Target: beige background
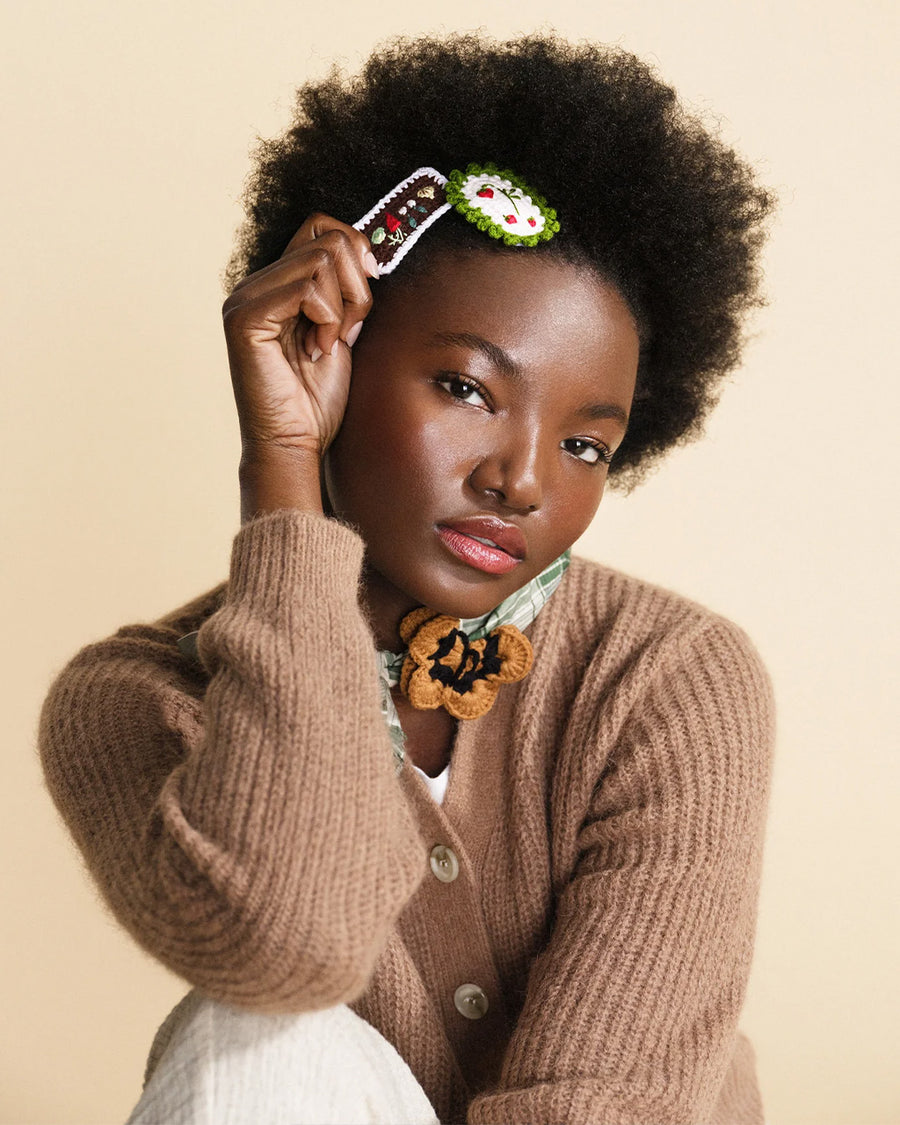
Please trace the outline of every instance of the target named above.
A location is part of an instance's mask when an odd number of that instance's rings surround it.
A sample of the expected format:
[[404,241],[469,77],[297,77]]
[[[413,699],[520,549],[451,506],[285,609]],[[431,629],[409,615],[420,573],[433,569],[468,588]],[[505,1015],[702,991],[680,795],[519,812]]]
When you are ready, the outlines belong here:
[[751,633],[772,671],[779,702],[779,742],[755,964],[742,1025],[756,1044],[769,1125],[898,1122],[897,1013],[898,884],[894,827],[897,784],[897,453],[900,407],[896,345],[896,166],[887,161],[897,128],[888,118],[898,46],[889,3],[770,2],[605,3],[453,0],[445,22],[413,2],[249,5],[207,0],[32,2],[6,5],[2,104],[14,113],[4,145],[3,380],[3,608],[7,742],[0,822],[4,866],[2,1123],[121,1123],[135,1100],[152,1031],[186,987],[142,954],[103,912],[42,788],[34,752],[36,717],[51,677],[80,646],[128,622],[150,619],[223,579],[238,522],[237,431],[219,323],[219,271],[226,261],[252,140],[286,125],[293,86],[339,57],[351,66],[390,33],[483,28],[501,36],[535,28],[550,15],[563,34],[618,43],[654,61],[694,107],[710,113],[783,198],[766,263],[771,306],[756,318],[754,340],[702,443],[674,455],[646,485],[626,499],[608,495],[581,551],[682,592],[734,618]]

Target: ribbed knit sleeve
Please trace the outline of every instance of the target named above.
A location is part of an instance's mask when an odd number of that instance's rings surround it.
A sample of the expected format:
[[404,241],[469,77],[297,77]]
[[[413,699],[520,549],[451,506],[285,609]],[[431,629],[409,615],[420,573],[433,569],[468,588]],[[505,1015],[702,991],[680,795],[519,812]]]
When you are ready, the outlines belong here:
[[[734,1046],[751,962],[773,741],[771,685],[757,655],[741,629],[710,615],[680,626],[655,649],[648,644],[621,673],[614,692],[598,695],[593,716],[586,715],[573,743],[585,762],[603,762],[572,843],[573,875],[559,891],[550,940],[531,965],[525,1002],[505,1055],[500,1084],[474,1099],[467,1114],[470,1125],[515,1122],[596,1125],[698,1125],[718,1119],[716,1108]],[[612,740],[612,749],[598,745],[602,737]]]
[[392,925],[421,880],[425,864],[415,824],[399,786],[379,702],[373,640],[356,601],[364,544],[350,529],[322,517],[284,510],[253,519],[236,534],[224,602],[199,628],[200,669],[178,651],[172,631],[134,625],[82,650],[55,680],[42,710],[38,739],[48,787],[113,914],[146,950],[211,998],[262,1012],[310,1010],[354,999],[363,992]]

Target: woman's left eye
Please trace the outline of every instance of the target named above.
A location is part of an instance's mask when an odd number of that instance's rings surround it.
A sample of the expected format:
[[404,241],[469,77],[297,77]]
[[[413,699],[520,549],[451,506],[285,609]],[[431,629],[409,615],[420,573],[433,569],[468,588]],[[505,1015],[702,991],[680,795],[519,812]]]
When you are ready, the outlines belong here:
[[577,458],[591,464],[601,462],[608,465],[612,458],[612,453],[605,445],[582,438],[569,438],[562,443],[563,447]]
[[488,405],[486,398],[479,385],[472,380],[457,374],[445,374],[436,380],[437,384],[443,388],[453,397],[459,401],[475,405]]

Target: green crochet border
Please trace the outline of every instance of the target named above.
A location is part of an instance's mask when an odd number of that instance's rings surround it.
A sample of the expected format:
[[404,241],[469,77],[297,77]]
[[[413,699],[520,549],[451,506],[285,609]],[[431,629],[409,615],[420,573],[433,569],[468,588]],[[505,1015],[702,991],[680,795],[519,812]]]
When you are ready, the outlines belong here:
[[[547,204],[545,199],[530,188],[523,180],[510,170],[500,170],[492,163],[481,165],[470,163],[464,172],[456,168],[450,172],[445,187],[446,198],[458,212],[484,232],[510,246],[517,245],[535,246],[539,242],[551,239],[560,229],[556,211]],[[469,176],[495,175],[510,182],[528,196],[538,208],[545,221],[545,228],[537,234],[521,235],[513,233],[497,224],[467,200],[462,191],[462,185]]]

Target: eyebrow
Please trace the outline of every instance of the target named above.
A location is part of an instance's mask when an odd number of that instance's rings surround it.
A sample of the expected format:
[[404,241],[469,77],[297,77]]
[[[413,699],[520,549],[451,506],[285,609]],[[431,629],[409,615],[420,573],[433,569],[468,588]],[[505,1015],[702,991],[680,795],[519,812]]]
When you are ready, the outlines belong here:
[[[498,345],[474,333],[441,331],[436,333],[431,346],[448,345],[462,347],[481,352],[497,370],[514,381],[520,381],[524,373],[521,365],[517,364],[507,352]],[[620,421],[625,428],[629,424],[629,414],[620,406],[613,403],[599,403],[582,406],[575,412],[578,416],[593,420],[608,418]]]
[[608,418],[620,421],[627,428],[629,417],[625,410],[617,404],[607,403],[591,404],[581,407],[575,414],[592,420],[604,418]]
[[491,363],[500,372],[513,380],[520,380],[523,374],[523,370],[504,349],[476,334],[467,332],[437,332],[434,337],[432,346],[438,346],[444,344],[462,347],[481,352]]

